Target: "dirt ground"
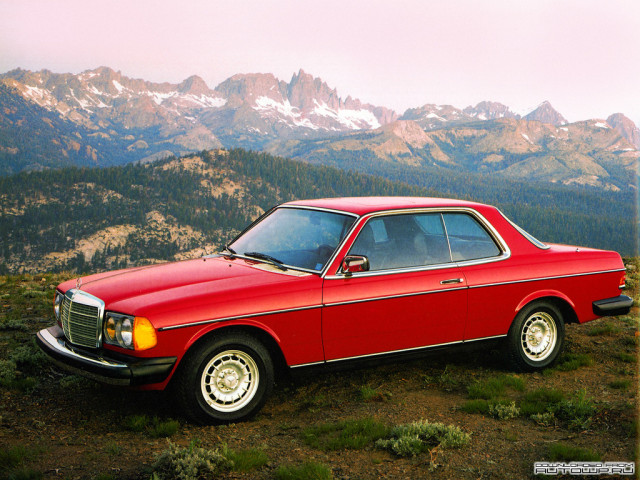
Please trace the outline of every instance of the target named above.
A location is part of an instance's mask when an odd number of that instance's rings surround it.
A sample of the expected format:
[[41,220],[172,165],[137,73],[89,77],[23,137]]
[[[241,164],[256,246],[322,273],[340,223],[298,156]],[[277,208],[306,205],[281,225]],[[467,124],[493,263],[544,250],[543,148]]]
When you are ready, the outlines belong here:
[[[585,360],[583,365],[564,371],[556,368],[543,373],[517,374],[523,381],[525,390],[506,394],[518,404],[526,393],[541,388],[558,389],[569,398],[583,388],[596,408],[588,427],[576,429],[559,420],[546,427],[523,415],[505,421],[486,414],[468,413],[460,408],[470,400],[468,386],[501,375],[512,375],[499,350],[483,348],[438,351],[418,360],[390,362],[356,369],[332,371],[306,371],[278,381],[274,393],[260,413],[251,421],[223,426],[194,426],[181,416],[164,393],[142,392],[106,386],[61,372],[48,363],[40,364],[32,382],[7,382],[0,386],[0,450],[7,452],[22,448],[23,454],[16,467],[4,458],[0,464],[0,479],[10,477],[17,467],[30,472],[31,478],[60,479],[150,479],[155,456],[168,448],[167,438],[154,438],[147,429],[137,433],[127,426],[127,419],[135,415],[161,421],[178,420],[178,430],[169,437],[170,442],[185,446],[196,440],[200,446],[213,449],[224,444],[235,451],[256,447],[267,455],[268,463],[245,472],[230,471],[215,478],[271,479],[278,467],[312,461],[329,466],[335,479],[522,479],[533,478],[533,463],[549,459],[549,446],[559,443],[591,450],[605,461],[637,461],[638,417],[638,308],[629,315],[567,327],[565,354]],[[457,425],[472,436],[468,445],[458,449],[440,449],[408,458],[400,458],[371,444],[359,450],[322,451],[305,444],[303,432],[309,426],[370,417],[390,426],[422,420]],[[38,294],[24,302],[13,299],[21,291],[47,291],[56,279],[49,276],[41,280],[32,277],[6,278],[0,284],[5,324],[19,308],[23,312],[24,328],[0,328],[0,359],[29,341],[35,331],[51,324],[50,313],[43,313],[47,303]],[[27,377],[20,370],[15,378]]]

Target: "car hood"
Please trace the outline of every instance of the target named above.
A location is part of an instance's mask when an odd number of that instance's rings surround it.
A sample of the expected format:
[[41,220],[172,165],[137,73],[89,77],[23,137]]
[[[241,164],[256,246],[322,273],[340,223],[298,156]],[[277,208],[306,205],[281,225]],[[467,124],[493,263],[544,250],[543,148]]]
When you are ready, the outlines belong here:
[[66,282],[58,287],[63,292],[80,284],[80,289],[104,301],[106,310],[150,318],[157,328],[182,322],[187,311],[190,321],[258,313],[275,308],[270,300],[286,295],[297,307],[318,302],[312,295],[305,295],[304,290],[309,288],[309,282],[322,282],[318,276],[294,271],[281,272],[266,264],[238,258],[232,259],[224,257],[205,257],[200,259],[161,264],[97,274]]

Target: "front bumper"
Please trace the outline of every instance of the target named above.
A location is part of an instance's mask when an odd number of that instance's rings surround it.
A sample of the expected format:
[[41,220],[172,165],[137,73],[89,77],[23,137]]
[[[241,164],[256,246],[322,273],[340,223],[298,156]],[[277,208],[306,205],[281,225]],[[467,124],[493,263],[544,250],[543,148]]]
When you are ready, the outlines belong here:
[[163,382],[168,376],[176,363],[177,357],[138,358],[107,351],[98,351],[94,352],[72,346],[67,342],[63,330],[56,325],[37,332],[36,339],[41,349],[58,365],[74,373],[108,384],[135,386]]
[[621,295],[619,296],[592,302],[593,313],[599,316],[607,316],[624,315],[629,313],[634,301],[629,297],[625,295]]

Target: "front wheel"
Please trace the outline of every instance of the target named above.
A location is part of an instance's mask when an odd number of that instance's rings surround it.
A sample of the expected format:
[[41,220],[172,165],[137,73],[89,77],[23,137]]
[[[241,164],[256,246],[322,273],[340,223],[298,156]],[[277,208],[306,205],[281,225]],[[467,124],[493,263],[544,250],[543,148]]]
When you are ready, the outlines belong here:
[[197,422],[206,424],[230,422],[245,419],[253,415],[262,407],[273,388],[274,376],[273,364],[270,356],[263,344],[253,337],[242,333],[225,334],[199,346],[184,359],[177,376],[175,392],[177,401],[186,415]]
[[563,349],[565,329],[562,314],[554,305],[546,302],[537,302],[527,306],[520,311],[514,320],[507,337],[507,354],[510,361],[517,370],[524,371],[533,371],[542,369],[553,364]]

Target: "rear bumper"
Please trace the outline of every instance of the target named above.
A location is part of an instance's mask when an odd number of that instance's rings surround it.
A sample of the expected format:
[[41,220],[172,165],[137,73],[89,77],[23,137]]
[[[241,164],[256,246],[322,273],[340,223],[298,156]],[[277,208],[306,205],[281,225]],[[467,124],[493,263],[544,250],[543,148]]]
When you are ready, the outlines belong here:
[[629,313],[634,301],[629,297],[625,295],[621,295],[619,296],[592,302],[593,313],[599,316],[608,316],[623,315]]
[[36,335],[36,340],[41,349],[58,365],[69,371],[101,382],[110,384],[134,386],[162,382],[168,377],[176,362],[176,357],[139,358],[130,356],[114,354],[107,351],[98,351],[94,352],[74,347],[68,344],[61,328],[57,325],[40,331]]

